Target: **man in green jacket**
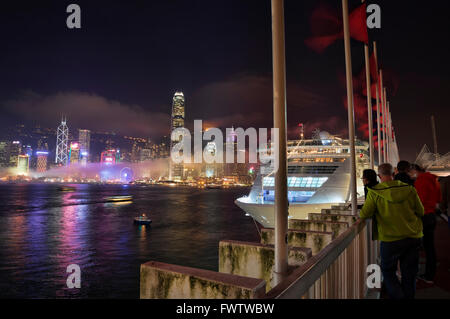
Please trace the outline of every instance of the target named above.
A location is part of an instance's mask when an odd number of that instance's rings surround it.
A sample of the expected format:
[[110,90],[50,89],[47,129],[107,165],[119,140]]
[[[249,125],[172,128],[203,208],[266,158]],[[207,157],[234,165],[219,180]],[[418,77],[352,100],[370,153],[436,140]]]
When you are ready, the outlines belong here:
[[[424,213],[424,208],[414,187],[400,181],[393,181],[393,167],[389,164],[381,164],[378,169],[378,174],[382,182],[369,190],[366,201],[360,213],[361,219],[376,218],[378,234],[375,238],[381,241],[380,247],[381,267],[387,292],[391,299],[411,299],[415,297],[416,283],[419,261],[419,248],[423,234],[422,217]],[[398,262],[400,261],[401,283],[396,275]]]

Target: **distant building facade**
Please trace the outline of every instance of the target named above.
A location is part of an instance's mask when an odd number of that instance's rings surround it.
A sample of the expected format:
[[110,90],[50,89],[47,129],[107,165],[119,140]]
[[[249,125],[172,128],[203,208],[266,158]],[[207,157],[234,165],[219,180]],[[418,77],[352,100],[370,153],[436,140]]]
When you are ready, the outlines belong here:
[[74,142],[70,144],[69,161],[71,166],[73,164],[78,164],[80,160],[80,145],[78,142]]
[[[174,95],[172,105],[171,128],[171,132],[179,128],[184,128],[185,122],[185,98],[183,93],[178,91]],[[169,179],[178,180],[183,179],[184,165],[181,163],[177,164],[170,160]],[[172,139],[170,139],[170,151],[172,150],[173,146],[181,141],[181,137]]]
[[21,142],[19,141],[13,141],[10,143],[9,154],[9,167],[16,167],[18,163],[18,158],[19,156],[22,152]]
[[9,142],[5,141],[0,141],[0,167],[8,167],[9,165]]
[[90,149],[91,131],[86,129],[79,129],[78,132],[78,141],[80,148],[80,162],[84,167],[89,161],[90,163]]
[[101,155],[101,164],[109,166],[110,165],[115,165],[117,161],[117,157],[118,155],[117,150],[113,149],[109,150],[107,150],[102,152]]
[[61,121],[61,123],[57,129],[57,135],[56,152],[55,163],[58,165],[66,166],[68,163],[69,158],[68,154],[68,150],[69,144],[68,145],[69,136],[69,132],[66,120],[64,117]]
[[47,171],[48,163],[48,155],[49,155],[48,151],[38,151],[36,152],[37,160],[36,169],[38,173],[42,173],[46,171]]
[[29,169],[30,157],[27,155],[20,155],[18,156],[17,167],[17,171],[19,175],[27,175],[29,171]]
[[251,177],[249,174],[249,165],[246,163],[238,163],[237,158],[238,154],[237,139],[237,135],[233,127],[226,137],[226,141],[224,146],[225,150],[224,151],[224,155],[228,149],[233,151],[234,160],[230,163],[224,163],[224,178],[237,182],[245,183],[249,183],[251,181]]
[[19,156],[22,152],[21,142],[19,141],[0,141],[0,167],[17,167],[18,162],[18,158]]

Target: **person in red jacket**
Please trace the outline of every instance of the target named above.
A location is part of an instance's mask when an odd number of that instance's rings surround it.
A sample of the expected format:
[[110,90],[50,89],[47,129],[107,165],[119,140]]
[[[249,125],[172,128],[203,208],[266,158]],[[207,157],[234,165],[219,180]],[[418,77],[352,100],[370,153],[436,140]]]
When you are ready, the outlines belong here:
[[419,276],[419,278],[427,283],[432,284],[434,283],[434,279],[436,272],[436,264],[437,266],[436,252],[434,242],[434,234],[436,226],[436,215],[435,213],[438,206],[441,201],[441,194],[440,185],[436,176],[426,171],[421,167],[418,164],[413,165],[412,173],[413,177],[417,176],[414,185],[425,210],[425,214],[423,218],[423,234],[424,232],[423,242],[426,258],[426,268],[425,273]]

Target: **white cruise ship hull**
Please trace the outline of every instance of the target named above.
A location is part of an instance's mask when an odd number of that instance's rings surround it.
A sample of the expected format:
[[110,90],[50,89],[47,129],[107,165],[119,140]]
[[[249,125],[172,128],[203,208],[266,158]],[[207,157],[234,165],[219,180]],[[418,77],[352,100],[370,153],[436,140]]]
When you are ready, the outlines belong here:
[[[333,206],[345,203],[350,200],[350,153],[348,141],[332,136],[325,132],[320,140],[288,141],[288,162],[287,179],[289,207],[289,219],[308,219],[308,213],[320,213],[322,209],[328,209]],[[264,227],[270,228],[275,226],[274,205],[275,182],[274,171],[270,165],[262,165],[248,196],[242,197],[235,200],[235,204],[239,207]],[[357,178],[357,197],[364,196],[364,188],[361,178],[364,169],[369,168],[368,143],[356,142],[357,156],[356,160]]]

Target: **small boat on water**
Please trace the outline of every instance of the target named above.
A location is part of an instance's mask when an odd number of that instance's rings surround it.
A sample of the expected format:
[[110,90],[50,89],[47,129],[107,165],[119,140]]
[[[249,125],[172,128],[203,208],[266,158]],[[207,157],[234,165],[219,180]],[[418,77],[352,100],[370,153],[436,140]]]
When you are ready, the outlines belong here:
[[207,189],[222,189],[222,185],[216,184],[208,184],[204,187]]
[[118,202],[131,201],[133,197],[131,196],[109,196],[111,197],[106,197],[105,200],[109,202]]
[[71,186],[62,186],[57,188],[59,189],[57,190],[64,192],[72,192],[76,191],[76,188]]
[[152,222],[153,221],[144,214],[140,215],[142,216],[136,217],[134,219],[134,224],[141,225],[150,225]]

